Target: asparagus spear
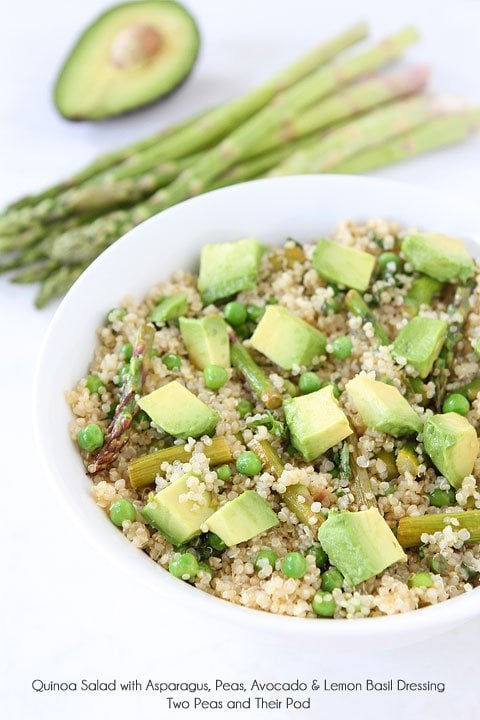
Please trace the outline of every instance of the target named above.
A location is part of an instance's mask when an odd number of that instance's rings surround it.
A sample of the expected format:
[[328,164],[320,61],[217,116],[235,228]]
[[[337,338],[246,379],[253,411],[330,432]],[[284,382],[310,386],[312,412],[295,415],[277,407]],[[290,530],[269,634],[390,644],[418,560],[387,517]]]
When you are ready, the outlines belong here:
[[426,275],[419,275],[413,282],[405,297],[405,304],[412,315],[416,315],[422,305],[430,305],[433,299],[440,294],[443,284],[439,281]]
[[[192,456],[191,452],[186,451],[183,446],[171,446],[148,454],[135,459],[128,464],[128,469],[131,486],[136,489],[147,486],[155,481],[155,478],[160,471],[161,465],[165,462],[172,463],[177,461],[182,462],[188,462]],[[211,445],[204,445],[204,453],[210,460],[210,465],[215,466],[231,462],[234,459],[229,445],[224,437],[214,437],[212,441]]]
[[[300,113],[314,102],[331,93],[338,85],[347,84],[360,76],[385,64],[395,58],[410,44],[417,39],[416,30],[407,28],[359,55],[317,71],[277,97],[273,102],[231,133],[228,137],[206,153],[183,173],[170,185],[152,195],[148,201],[132,210],[117,211],[98,220],[88,227],[72,231],[59,238],[54,247],[53,256],[59,261],[69,263],[88,263],[120,236],[140,222],[154,214],[193,195],[206,191],[220,175],[239,160],[280,125],[286,113]],[[412,115],[420,114],[421,109],[412,107]]]
[[[299,483],[287,487],[286,492],[280,495],[285,504],[298,518],[302,523],[312,528],[313,526],[317,527],[325,520],[322,514],[312,512],[311,506],[314,501],[307,487]],[[282,461],[268,440],[260,440],[255,442],[253,446],[256,453],[261,460],[266,470],[279,478],[284,470],[284,466]]]
[[363,23],[359,23],[314,49],[298,61],[285,69],[263,85],[212,111],[207,116],[184,131],[138,155],[134,155],[112,173],[112,177],[118,179],[141,174],[155,166],[161,161],[186,157],[227,135],[235,128],[259,111],[278,94],[310,75],[319,67],[328,62],[345,49],[353,45],[366,37],[369,28]]
[[350,463],[352,477],[350,488],[354,496],[357,505],[359,509],[364,508],[376,507],[377,505],[370,478],[367,469],[360,466],[357,461],[359,456],[358,439],[357,435],[354,431],[349,437],[346,444],[347,448],[352,447]]
[[56,269],[43,281],[35,300],[35,306],[40,309],[44,307],[52,299],[64,295],[74,283],[85,269],[86,265],[62,266],[56,265]]
[[454,530],[464,528],[468,530],[471,536],[468,542],[475,543],[480,541],[480,510],[470,510],[459,513],[438,513],[419,516],[401,518],[398,525],[397,538],[398,542],[405,548],[414,547],[421,544],[421,536],[425,533],[429,535],[444,529],[450,520],[458,520],[458,524],[452,524]]
[[99,451],[94,459],[93,466],[89,471],[93,475],[105,469],[113,462],[127,441],[129,428],[138,409],[136,398],[142,391],[146,373],[146,364],[153,341],[154,335],[153,325],[143,324],[139,329],[134,343],[132,355],[129,366],[129,370],[124,379],[120,400],[115,410],[114,416],[108,429],[104,445]]
[[356,290],[350,289],[345,296],[345,302],[346,306],[351,313],[361,318],[364,323],[370,322],[376,335],[380,341],[382,345],[390,345],[391,341],[386,332],[371,310],[361,296]]
[[17,273],[12,277],[12,282],[19,284],[29,284],[46,280],[52,273],[58,269],[58,264],[53,260],[46,258],[33,263]]
[[324,172],[335,166],[345,158],[353,155],[366,147],[372,146],[399,135],[435,117],[441,111],[441,106],[430,99],[417,97],[400,101],[373,111],[322,137],[315,146],[292,154],[269,173],[272,176],[295,174]]
[[447,333],[442,349],[432,368],[432,379],[435,385],[436,390],[435,395],[435,406],[437,411],[440,412],[445,398],[448,381],[455,356],[455,348],[462,335],[462,328],[467,319],[470,308],[469,302],[471,293],[471,287],[460,287],[457,291],[454,303],[451,309],[452,312],[459,313],[461,318],[459,322],[450,324]]
[[391,139],[386,142],[365,150],[336,164],[330,171],[336,173],[353,174],[367,172],[383,166],[400,162],[441,147],[458,142],[466,138],[480,127],[480,108],[456,113],[449,113],[442,117],[435,118],[418,127],[396,138]]
[[232,337],[230,353],[232,365],[241,373],[253,391],[265,404],[268,409],[274,409],[282,406],[282,396],[280,392],[267,377],[262,370],[253,359],[246,348],[237,339]]

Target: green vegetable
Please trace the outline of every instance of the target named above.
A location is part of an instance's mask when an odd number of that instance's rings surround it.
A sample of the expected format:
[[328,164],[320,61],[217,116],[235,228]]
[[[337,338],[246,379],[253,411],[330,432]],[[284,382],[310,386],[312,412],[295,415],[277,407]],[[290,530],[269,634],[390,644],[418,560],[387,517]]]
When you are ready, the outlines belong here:
[[429,495],[429,501],[432,506],[439,508],[449,506],[453,506],[456,502],[456,492],[454,488],[449,488],[448,490],[444,490],[440,488],[435,488]]
[[433,584],[433,580],[431,574],[428,572],[417,572],[409,578],[408,583],[410,588],[425,587],[431,587]]
[[333,618],[336,607],[336,604],[329,592],[317,592],[314,597],[312,603],[312,609],[318,616],[328,618]]
[[155,306],[150,313],[148,317],[149,321],[157,325],[161,325],[167,321],[176,319],[185,314],[188,309],[188,301],[186,293],[176,293],[176,294],[162,298]]
[[328,381],[322,381],[320,387],[320,389],[330,386],[332,387],[333,396],[338,400],[340,398],[341,392],[337,384],[331,381],[327,380]]
[[452,393],[446,397],[443,403],[442,408],[443,413],[454,412],[459,414],[463,416],[467,415],[470,409],[470,404],[468,400],[464,395],[457,393]]
[[438,513],[419,516],[407,516],[400,519],[397,531],[397,538],[399,543],[405,548],[414,547],[421,544],[421,537],[424,533],[431,534],[443,530],[450,521],[459,523],[452,526],[455,531],[459,529],[464,528],[468,530],[470,534],[469,543],[477,543],[480,539],[480,510],[465,510],[467,511],[452,513]]
[[168,352],[162,356],[162,361],[166,368],[171,371],[181,368],[181,359],[177,354],[172,352]]
[[315,561],[316,567],[321,570],[325,570],[328,566],[329,563],[327,555],[321,546],[322,545],[316,544],[318,545],[312,545],[306,552],[307,555],[311,554],[315,556]]
[[260,473],[262,468],[262,462],[253,451],[243,451],[238,457],[236,461],[236,467],[239,472],[247,476],[252,477]]
[[199,562],[198,565],[197,575],[201,572],[203,572],[209,574],[211,578],[214,576],[215,572],[207,562]]
[[435,574],[442,574],[445,570],[447,566],[447,561],[444,555],[437,553],[431,558],[429,562],[430,570]]
[[239,415],[242,419],[247,415],[253,414],[253,404],[247,400],[243,399],[240,399],[236,406],[237,411]]
[[395,274],[399,270],[401,266],[401,262],[400,257],[396,254],[392,252],[384,252],[379,256],[378,261],[379,267],[381,271],[382,275],[386,276]]
[[215,551],[220,553],[226,550],[227,546],[219,536],[212,532],[208,532],[206,538],[207,544]]
[[335,568],[330,568],[323,573],[321,577],[321,586],[322,590],[331,593],[334,589],[343,587],[343,575]]
[[206,387],[213,390],[216,390],[222,387],[228,380],[229,376],[227,371],[225,368],[218,365],[210,365],[203,369],[203,373]]
[[88,452],[92,452],[102,447],[104,442],[104,436],[102,431],[96,423],[90,423],[77,432],[77,441],[80,448]]
[[281,394],[253,359],[246,348],[239,342],[236,339],[231,342],[231,358],[232,366],[238,370],[243,376],[253,391],[266,406],[269,409],[274,409],[281,406],[283,401]]
[[217,477],[223,482],[227,482],[230,478],[232,474],[232,472],[230,466],[226,464],[225,464],[216,468]]
[[298,552],[289,552],[282,561],[281,566],[282,572],[289,578],[301,578],[305,575],[307,568],[307,563],[305,557]]
[[113,503],[110,508],[109,515],[112,523],[120,527],[122,527],[123,522],[127,520],[133,522],[136,518],[136,510],[132,502],[125,498],[121,498]]
[[119,352],[119,354],[120,358],[127,362],[129,362],[132,356],[133,351],[133,347],[131,343],[125,343],[121,348]]
[[247,311],[246,307],[242,304],[236,301],[232,301],[227,304],[224,309],[224,315],[227,322],[234,327],[243,324],[247,319]]
[[122,386],[125,379],[128,376],[129,372],[129,364],[127,363],[119,367],[116,375],[118,379],[113,381],[117,385]]
[[254,322],[258,322],[263,315],[265,311],[265,307],[257,305],[248,305],[246,309],[248,319]]
[[346,336],[341,336],[332,341],[332,353],[336,359],[340,360],[344,360],[351,356],[352,348],[352,342],[350,338]]
[[308,371],[301,374],[299,379],[298,386],[300,390],[303,394],[308,394],[316,391],[320,389],[322,385],[321,381],[316,373],[311,371]]
[[264,548],[257,553],[254,564],[255,569],[260,570],[264,567],[265,559],[269,565],[270,565],[272,569],[275,569],[275,565],[278,558],[277,553],[270,549]]
[[91,394],[98,393],[100,389],[105,387],[105,385],[101,379],[97,375],[89,374],[86,379],[86,386],[88,390]]
[[169,572],[176,577],[185,580],[189,580],[193,578],[197,575],[199,568],[199,564],[196,557],[192,553],[186,552],[177,557],[174,557],[169,563]]
[[386,332],[366,303],[361,296],[356,290],[353,289],[348,291],[345,297],[345,303],[347,308],[352,314],[361,318],[364,323],[371,322],[375,334],[380,341],[381,344],[387,346],[391,344],[391,340]]

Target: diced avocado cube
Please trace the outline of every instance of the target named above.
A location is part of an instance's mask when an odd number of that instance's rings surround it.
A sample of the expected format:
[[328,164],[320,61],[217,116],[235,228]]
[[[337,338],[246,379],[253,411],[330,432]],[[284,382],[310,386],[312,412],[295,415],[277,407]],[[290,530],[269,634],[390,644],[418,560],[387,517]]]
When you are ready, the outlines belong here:
[[192,474],[186,473],[153,496],[141,511],[142,517],[153,527],[164,535],[168,541],[175,545],[180,545],[190,540],[200,533],[201,527],[210,516],[214,513],[215,509],[210,492],[205,490],[202,494],[201,502],[184,498],[190,489],[187,483]]
[[475,429],[465,417],[453,412],[438,414],[426,419],[423,431],[423,441],[425,450],[437,468],[453,487],[457,488],[461,487],[464,478],[472,472],[479,449],[479,443]]
[[323,238],[318,242],[313,254],[313,265],[318,274],[327,281],[363,292],[368,288],[375,265],[375,257],[370,254]]
[[161,323],[175,319],[186,313],[188,309],[187,295],[184,293],[178,293],[171,296],[164,297],[157,303],[148,316],[148,321],[155,323]]
[[287,370],[295,365],[302,366],[310,366],[313,360],[325,354],[326,350],[326,338],[320,331],[302,319],[294,315],[285,308],[279,305],[269,305],[250,340],[251,345],[259,352],[263,354],[280,367]]
[[421,423],[417,414],[395,386],[375,380],[364,375],[358,375],[346,384],[346,389],[357,411],[360,415],[366,427],[390,434],[395,437],[400,437],[404,435],[417,434],[421,429]]
[[312,461],[352,433],[348,420],[334,396],[332,384],[306,395],[285,400],[284,407],[286,420],[290,433],[291,443],[302,455],[306,462]]
[[414,233],[407,236],[402,243],[402,251],[406,258],[416,270],[442,282],[460,282],[464,284],[471,278],[475,270],[475,265],[462,240],[458,238],[438,233]]
[[229,297],[241,291],[253,289],[257,286],[260,262],[263,250],[259,242],[253,238],[247,238],[236,242],[210,244],[204,245],[202,250],[198,283],[198,289],[205,304],[213,303],[217,300]]
[[247,490],[236,498],[228,502],[211,515],[206,522],[209,530],[219,536],[228,547],[244,542],[269,529],[279,524],[278,517],[271,507],[268,501],[263,498],[256,492],[252,490]]
[[218,365],[226,368],[230,367],[230,346],[228,334],[228,328],[224,320],[218,316],[206,316],[199,319],[181,317],[179,323],[180,331],[191,361],[196,367],[202,370],[209,365]]
[[330,561],[343,575],[349,586],[354,586],[378,574],[394,563],[407,561],[407,557],[390,528],[376,507],[356,512],[345,511],[329,513],[327,520],[319,527],[318,538]]
[[406,324],[400,331],[393,344],[392,353],[394,357],[403,358],[416,369],[421,378],[425,378],[431,371],[434,363],[440,353],[447,334],[448,326],[445,321],[427,317],[415,317]]
[[220,418],[218,413],[210,408],[180,383],[176,380],[163,386],[143,397],[138,401],[138,405],[146,412],[155,424],[174,437],[186,438],[190,437],[197,438],[203,435],[212,435]]

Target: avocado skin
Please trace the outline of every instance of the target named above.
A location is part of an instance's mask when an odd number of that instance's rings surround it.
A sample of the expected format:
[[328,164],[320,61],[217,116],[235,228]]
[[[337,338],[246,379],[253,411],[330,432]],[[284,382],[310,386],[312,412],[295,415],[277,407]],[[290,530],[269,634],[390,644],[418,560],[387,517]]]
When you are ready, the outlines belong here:
[[[167,98],[179,90],[188,79],[194,68],[200,51],[201,43],[201,35],[197,24],[194,18],[184,6],[175,0],[142,0],[135,2],[128,2],[115,5],[98,16],[80,35],[66,57],[59,72],[52,91],[52,98],[55,106],[60,115],[66,119],[73,122],[92,121],[100,121],[123,115],[128,115],[136,111],[156,104],[159,100]],[[145,100],[137,102],[133,105],[116,110],[98,110],[87,112],[67,112],[63,106],[62,96],[63,92],[63,84],[68,81],[68,72],[72,63],[76,62],[77,51],[88,41],[91,33],[101,23],[108,22],[109,18],[114,18],[118,11],[122,11],[130,7],[136,10],[138,6],[143,5],[155,4],[175,7],[183,15],[190,27],[193,41],[191,56],[188,67],[182,75],[177,78],[173,85],[166,87],[156,95]]]

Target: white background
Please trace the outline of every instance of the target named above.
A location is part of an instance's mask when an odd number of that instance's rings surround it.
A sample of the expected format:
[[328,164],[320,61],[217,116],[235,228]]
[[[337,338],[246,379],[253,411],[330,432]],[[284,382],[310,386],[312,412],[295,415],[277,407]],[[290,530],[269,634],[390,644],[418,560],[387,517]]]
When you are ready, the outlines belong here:
[[[157,718],[184,717],[167,713],[158,696],[70,695],[35,694],[29,685],[34,678],[53,680],[153,678],[157,680],[238,681],[324,677],[338,681],[403,677],[411,681],[442,680],[448,685],[445,694],[357,695],[324,694],[316,699],[316,713],[294,713],[291,717],[349,716],[368,712],[370,718],[446,718],[470,719],[479,718],[478,650],[480,620],[420,645],[400,650],[367,646],[362,657],[339,654],[334,646],[307,648],[242,627],[226,627],[161,604],[157,596],[132,582],[91,548],[65,518],[38,464],[30,426],[30,398],[36,352],[55,307],[39,312],[32,308],[33,291],[0,280],[0,367],[2,410],[0,417],[1,476],[0,547],[3,558],[0,596],[1,716],[9,720],[37,718],[128,718],[141,711]],[[202,55],[188,84],[162,104],[130,116],[101,124],[70,124],[58,117],[50,100],[51,86],[60,62],[81,27],[107,5],[101,0],[27,2],[4,5],[0,26],[0,142],[1,151],[0,204],[55,181],[102,151],[151,132],[168,122],[224,100],[263,79],[328,34],[359,18],[360,11],[371,23],[375,37],[412,21],[423,30],[423,41],[408,56],[434,65],[434,88],[459,93],[480,104],[480,2],[473,0],[403,2],[292,0],[190,0],[189,4],[199,19],[203,36]],[[480,170],[480,139],[384,171],[380,175],[447,190],[479,202]],[[280,711],[244,714],[248,717],[288,717]],[[213,710],[208,717],[234,717]]]

